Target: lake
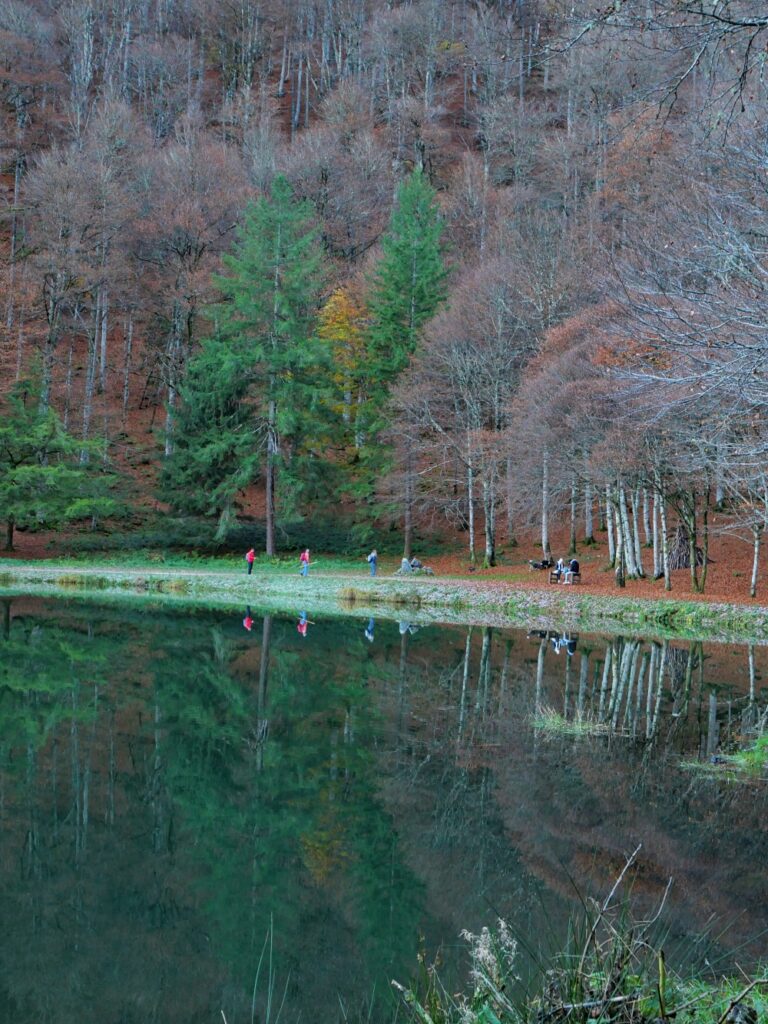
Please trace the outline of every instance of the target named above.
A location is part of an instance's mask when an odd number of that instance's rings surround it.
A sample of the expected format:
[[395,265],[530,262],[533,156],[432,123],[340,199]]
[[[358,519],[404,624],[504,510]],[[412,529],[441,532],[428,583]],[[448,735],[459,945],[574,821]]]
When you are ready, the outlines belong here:
[[310,610],[275,616],[124,603],[53,602],[23,596],[0,600],[0,844],[0,1019],[22,1024],[176,1024],[265,1021],[391,1020],[391,978],[407,983],[438,955],[447,979],[460,985],[464,964],[462,930],[476,931],[503,916],[521,939],[521,977],[539,954],[557,948],[580,897],[605,896],[629,854],[642,843],[632,880],[637,912],[650,915],[673,879],[659,922],[672,963],[725,965],[765,958],[768,947],[768,821],[765,783],[708,767],[712,758],[746,743],[766,717],[766,649],[676,641],[424,625],[412,620],[318,619]]

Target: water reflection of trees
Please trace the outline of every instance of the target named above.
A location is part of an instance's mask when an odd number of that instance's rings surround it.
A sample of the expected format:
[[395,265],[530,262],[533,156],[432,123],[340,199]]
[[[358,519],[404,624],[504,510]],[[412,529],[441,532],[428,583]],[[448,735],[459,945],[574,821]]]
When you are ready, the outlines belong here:
[[[681,754],[704,757],[752,735],[765,722],[764,651],[747,648],[724,670],[718,652],[706,645],[579,637],[576,646],[555,648],[550,638],[487,629],[398,631],[396,624],[379,623],[373,645],[356,623],[323,623],[312,630],[311,645],[296,636],[294,622],[268,617],[251,634],[213,614],[149,615],[122,609],[37,610],[5,602],[0,647],[0,818],[0,907],[5,925],[0,962],[0,1005],[9,1019],[86,1020],[92,1004],[99,1019],[143,1019],[147,1005],[158,1019],[191,1021],[248,1016],[256,962],[271,921],[281,979],[288,979],[287,1005],[335,1015],[338,991],[361,1002],[390,976],[406,977],[420,932],[433,947],[502,913],[529,935],[540,934],[543,902],[554,920],[567,914],[569,875],[585,889],[598,888],[626,849],[644,841],[640,889],[650,896],[673,874],[675,922],[681,931],[696,929],[712,910],[729,919],[746,907],[742,933],[756,934],[768,902],[761,866],[766,856],[763,790],[688,775],[679,768]],[[555,707],[564,722],[597,722],[598,735],[546,734],[533,727],[538,710]]]
[[[453,640],[450,665],[434,669],[431,682],[422,679],[422,700],[414,705],[414,718],[431,724],[410,737],[412,776],[401,778],[423,797],[418,813],[431,824],[423,840],[434,845],[477,842],[471,862],[476,866],[488,863],[481,845],[498,846],[514,885],[527,874],[568,896],[568,875],[589,891],[636,841],[644,841],[641,891],[651,900],[671,875],[677,879],[671,914],[680,933],[703,927],[713,911],[727,921],[744,914],[738,933],[728,939],[732,944],[759,933],[768,923],[766,882],[761,880],[757,902],[746,891],[754,881],[754,856],[761,860],[768,851],[761,822],[766,809],[765,790],[694,775],[680,767],[682,756],[706,759],[715,751],[749,739],[766,715],[766,691],[758,691],[754,650],[743,649],[739,677],[720,666],[720,653],[701,644],[646,641],[636,637],[581,638],[571,658],[556,654],[548,633],[525,640],[474,628]],[[532,726],[542,708],[556,708],[563,723],[595,723],[594,735],[568,731],[545,735]],[[428,704],[440,708],[439,725],[429,718]],[[482,825],[476,818],[482,809],[486,816]]]
[[[18,1018],[52,1021],[122,1019],[210,1020],[223,1008],[231,1020],[250,1012],[251,986],[265,935],[271,927],[280,977],[289,979],[285,1009],[311,1005],[335,1019],[339,991],[363,1001],[392,974],[403,976],[415,956],[422,893],[413,873],[402,864],[393,822],[381,803],[369,748],[376,724],[364,678],[332,666],[332,649],[296,652],[281,627],[264,618],[261,647],[236,644],[225,626],[202,615],[183,618],[89,611],[11,617],[4,617],[2,656],[3,733],[0,748],[4,933],[0,991]],[[21,884],[14,867],[22,862]]]

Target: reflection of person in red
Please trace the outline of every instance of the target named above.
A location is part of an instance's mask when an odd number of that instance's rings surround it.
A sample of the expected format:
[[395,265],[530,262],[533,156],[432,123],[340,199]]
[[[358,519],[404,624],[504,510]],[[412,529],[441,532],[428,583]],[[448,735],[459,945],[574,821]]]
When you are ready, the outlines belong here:
[[251,611],[249,606],[247,606],[246,611],[246,615],[243,621],[243,626],[249,633],[252,629],[253,625],[253,619],[251,615]]
[[301,611],[297,627],[298,632],[301,636],[306,637],[307,635],[308,621],[306,611]]

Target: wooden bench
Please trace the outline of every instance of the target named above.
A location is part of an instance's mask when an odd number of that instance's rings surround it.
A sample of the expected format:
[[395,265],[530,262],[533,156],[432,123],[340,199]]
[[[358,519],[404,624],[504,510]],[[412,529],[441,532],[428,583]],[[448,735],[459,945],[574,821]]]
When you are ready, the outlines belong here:
[[[569,583],[581,583],[581,571],[570,573],[570,577]],[[565,582],[560,580],[557,572],[551,571],[549,575],[549,584],[563,582]]]

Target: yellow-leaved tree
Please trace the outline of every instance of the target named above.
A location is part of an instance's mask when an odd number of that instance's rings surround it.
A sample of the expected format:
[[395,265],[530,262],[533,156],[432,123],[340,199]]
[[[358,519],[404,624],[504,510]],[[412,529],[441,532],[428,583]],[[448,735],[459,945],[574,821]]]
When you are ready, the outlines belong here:
[[359,448],[362,443],[363,424],[359,420],[365,403],[368,378],[364,333],[367,322],[367,310],[351,288],[341,287],[332,293],[319,315],[318,335],[330,348],[334,389],[333,411],[344,422],[344,447]]

